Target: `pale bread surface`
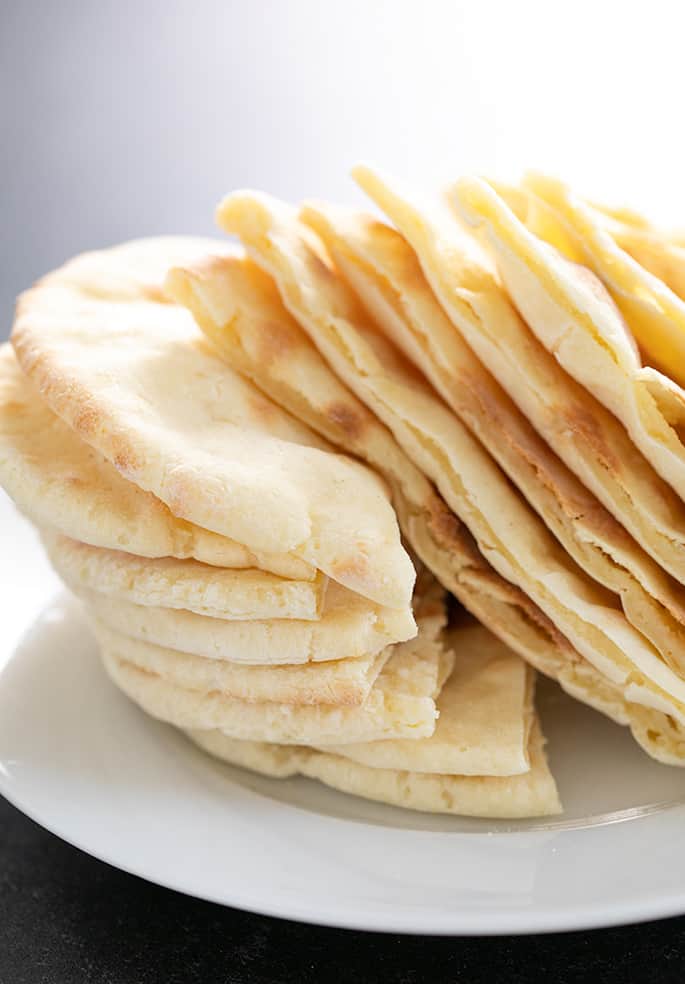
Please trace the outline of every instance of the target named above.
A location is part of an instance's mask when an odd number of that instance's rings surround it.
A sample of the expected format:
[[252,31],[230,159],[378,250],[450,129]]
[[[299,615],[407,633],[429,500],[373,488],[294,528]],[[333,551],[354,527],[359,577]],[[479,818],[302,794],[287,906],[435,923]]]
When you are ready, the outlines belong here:
[[425,633],[420,619],[418,638],[396,646],[374,683],[362,706],[328,705],[296,705],[273,702],[250,702],[227,697],[216,692],[205,694],[176,686],[158,675],[140,669],[126,659],[126,640],[122,636],[121,652],[104,649],[101,654],[105,668],[115,684],[148,714],[186,730],[220,730],[230,737],[245,740],[309,745],[380,740],[386,738],[425,737],[433,733],[437,714],[435,699],[453,663],[453,653],[444,650],[440,639],[435,637],[435,617],[429,617]]
[[320,618],[314,621],[290,619],[230,620],[208,617],[184,610],[139,605],[85,589],[78,589],[78,594],[97,617],[113,630],[141,641],[193,655],[250,665],[273,665],[345,660],[349,657],[374,655],[391,644],[408,640],[416,634],[416,624],[410,611],[385,608],[351,592],[334,582],[330,582],[326,590]]
[[439,716],[434,734],[420,741],[401,740],[328,747],[320,750],[346,757],[369,767],[417,772],[459,775],[511,775],[526,773],[530,767],[528,752],[530,730],[534,716],[534,670],[479,624],[467,624],[447,632],[446,645],[453,649],[455,656],[454,670],[440,692],[437,702]]
[[153,495],[123,478],[109,461],[83,441],[44,404],[35,386],[21,371],[12,348],[8,343],[0,347],[0,482],[22,512],[37,525],[50,527],[73,539],[109,549],[122,550],[141,556],[191,558],[213,565],[232,568],[260,568],[289,578],[313,579],[316,571],[297,556],[285,554],[254,553],[241,544],[173,516],[168,507]]
[[[330,451],[330,446],[227,367],[209,349],[187,310],[159,300],[164,271],[183,257],[188,263],[214,248],[209,242],[160,240],[132,243],[77,259],[47,277],[19,299],[12,339],[22,370],[33,380],[49,407],[131,481],[165,501],[174,515],[242,543],[253,551],[293,554],[374,601],[399,608],[409,605],[415,572],[401,545],[396,520],[383,482],[363,465]],[[142,268],[128,286],[122,272],[135,267],[140,254],[151,258],[149,284]],[[118,289],[108,294],[114,274]]]
[[364,702],[391,651],[389,647],[375,654],[354,656],[337,660],[295,665],[248,665],[194,655],[136,640],[112,630],[96,617],[91,617],[91,624],[100,649],[116,659],[118,655],[137,668],[159,677],[180,688],[205,694],[215,693],[250,702],[272,702],[296,705],[330,704],[356,706]]
[[270,619],[319,619],[328,579],[319,574],[314,581],[294,581],[256,569],[235,570],[202,564],[197,561],[172,558],[143,558],[121,551],[114,551],[83,544],[51,531],[42,530],[42,538],[52,565],[66,584],[77,592],[83,588],[139,605],[183,609],[214,618],[235,620]]

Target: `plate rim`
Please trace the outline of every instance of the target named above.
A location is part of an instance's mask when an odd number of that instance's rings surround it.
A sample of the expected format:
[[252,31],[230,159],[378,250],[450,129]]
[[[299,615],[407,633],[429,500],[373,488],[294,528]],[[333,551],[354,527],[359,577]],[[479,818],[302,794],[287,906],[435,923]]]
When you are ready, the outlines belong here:
[[[284,919],[320,927],[354,931],[424,936],[514,936],[584,931],[627,925],[685,915],[685,890],[643,899],[633,899],[614,905],[609,911],[604,903],[591,903],[556,909],[547,915],[537,910],[534,917],[527,911],[506,910],[495,907],[476,911],[473,917],[463,910],[449,909],[439,925],[419,926],[411,910],[378,907],[365,910],[362,918],[358,909],[355,915],[331,905],[322,912],[320,905],[315,914],[303,904],[299,906],[287,899],[268,902],[235,892],[236,884],[232,883],[224,897],[186,887],[170,878],[160,877],[114,858],[59,829],[59,825],[47,821],[8,789],[6,783],[0,780],[0,794],[16,809],[40,827],[69,845],[100,862],[155,885],[200,900],[266,917]],[[454,832],[453,838],[488,838],[488,834]],[[525,830],[502,835],[517,838],[531,836]],[[680,811],[685,819],[685,806],[677,806],[668,812]]]

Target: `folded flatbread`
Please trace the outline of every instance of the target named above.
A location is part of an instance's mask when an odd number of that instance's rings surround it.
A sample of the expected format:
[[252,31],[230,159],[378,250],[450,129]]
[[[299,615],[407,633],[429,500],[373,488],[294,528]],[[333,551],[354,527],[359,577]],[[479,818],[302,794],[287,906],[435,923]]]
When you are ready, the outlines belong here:
[[162,501],[122,477],[110,462],[78,437],[75,432],[47,408],[34,384],[21,371],[11,345],[0,346],[0,482],[22,512],[37,525],[50,527],[72,538],[95,546],[124,551],[147,557],[193,558],[201,562],[229,568],[260,568],[287,577],[313,580],[316,570],[292,554],[272,554],[250,551],[244,545],[175,517]]
[[685,723],[685,683],[664,663],[653,646],[627,622],[614,597],[577,568],[483,449],[387,338],[382,337],[330,263],[326,263],[323,245],[312,245],[313,232],[303,230],[293,210],[265,196],[239,192],[225,200],[219,210],[219,222],[228,231],[238,233],[253,255],[275,279],[285,303],[344,382],[379,416],[418,466],[435,482],[443,497],[473,533],[482,552],[498,572],[524,590],[555,623],[575,648],[628,699],[662,711],[668,707],[675,720]]
[[328,578],[319,574],[314,581],[295,581],[255,569],[235,570],[202,564],[198,561],[169,558],[141,558],[129,553],[104,549],[77,542],[59,534],[44,530],[42,536],[51,563],[64,582],[76,591],[86,589],[139,605],[188,610],[204,616],[230,620],[275,619],[319,619],[323,605]]
[[[240,543],[253,552],[291,553],[350,588],[380,603],[399,608],[409,605],[414,577],[412,564],[401,545],[397,523],[383,481],[359,463],[331,452],[329,444],[268,399],[214,355],[186,310],[159,300],[165,270],[182,257],[188,262],[219,246],[191,240],[160,240],[129,244],[74,260],[20,297],[12,338],[21,368],[33,380],[44,400],[83,440],[111,462],[123,477],[164,501],[174,515]],[[127,283],[126,272],[152,255],[150,283],[144,263]]]
[[404,808],[428,812],[494,818],[518,818],[553,815],[562,811],[557,791],[546,761],[542,734],[536,721],[531,731],[530,746],[531,767],[528,772],[513,776],[465,776],[432,774],[369,767],[341,756],[292,746],[235,741],[216,731],[189,731],[188,736],[203,750],[224,761],[268,776],[282,778],[301,775],[316,779],[333,788],[364,798]]
[[319,750],[344,756],[369,767],[415,772],[460,775],[512,775],[525,773],[530,769],[529,750],[530,731],[534,720],[534,670],[483,627],[477,624],[465,624],[448,631],[446,644],[455,652],[455,665],[437,700],[439,715],[434,735],[419,741],[401,740],[330,746]]

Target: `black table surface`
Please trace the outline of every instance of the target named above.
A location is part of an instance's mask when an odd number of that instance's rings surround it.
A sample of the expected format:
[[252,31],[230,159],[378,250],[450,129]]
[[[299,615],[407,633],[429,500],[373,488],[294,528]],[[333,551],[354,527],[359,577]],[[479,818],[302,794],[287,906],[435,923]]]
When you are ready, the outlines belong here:
[[167,984],[215,984],[293,982],[308,984],[334,975],[333,980],[367,983],[458,982],[498,984],[544,979],[553,984],[590,981],[602,984],[685,981],[685,918],[590,932],[519,937],[473,938],[400,936],[320,928],[251,914],[196,900],[151,884],[99,862],[45,831],[0,798],[0,984],[147,984],[158,981]]

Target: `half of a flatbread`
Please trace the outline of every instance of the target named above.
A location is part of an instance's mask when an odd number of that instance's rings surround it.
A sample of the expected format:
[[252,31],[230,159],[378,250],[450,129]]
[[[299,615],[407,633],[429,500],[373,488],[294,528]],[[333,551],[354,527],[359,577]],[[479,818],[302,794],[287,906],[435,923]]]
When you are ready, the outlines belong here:
[[80,440],[74,431],[47,407],[34,384],[20,369],[11,345],[0,346],[0,482],[22,512],[38,526],[50,527],[71,538],[99,547],[124,551],[146,557],[193,558],[204,563],[231,568],[261,568],[282,576],[301,580],[314,578],[316,570],[292,554],[272,554],[250,551],[244,545],[175,517],[162,501],[122,477],[113,465],[89,445]]
[[[364,466],[330,450],[329,444],[265,397],[252,384],[231,370],[211,351],[187,310],[159,300],[165,269],[184,258],[189,262],[212,249],[211,242],[191,240],[162,240],[133,243],[79,258],[45,278],[19,299],[12,339],[21,368],[35,383],[44,401],[88,444],[110,461],[125,478],[161,499],[176,516],[245,545],[251,552],[292,553],[346,586],[378,602],[399,608],[409,605],[414,579],[413,565],[401,545],[397,522],[383,481]],[[123,271],[135,269],[137,259],[159,253],[148,283],[144,265],[127,284]],[[109,292],[112,278],[118,287]]]
[[400,740],[327,747],[319,750],[341,755],[366,766],[393,770],[458,775],[513,775],[528,772],[530,732],[534,717],[534,670],[483,627],[477,624],[465,624],[447,632],[447,644],[455,652],[455,665],[437,700],[439,715],[434,735],[419,741]]
[[95,617],[90,620],[101,651],[124,654],[128,663],[179,688],[206,694],[218,694],[243,701],[268,702],[297,705],[330,705],[357,706],[363,704],[391,652],[390,647],[373,654],[353,656],[332,661],[302,663],[291,665],[249,665],[195,655],[133,639],[111,629]]
[[97,618],[114,631],[153,645],[207,658],[251,665],[297,664],[344,660],[349,657],[376,654],[389,645],[408,640],[416,634],[416,625],[411,611],[385,608],[351,592],[334,582],[330,582],[327,587],[320,616],[318,620],[278,619],[231,620],[205,616],[187,610],[137,604],[77,586],[76,592]]
[[51,563],[64,582],[76,592],[83,588],[139,605],[182,609],[202,615],[226,620],[276,619],[289,618],[301,620],[319,619],[323,605],[328,578],[319,574],[314,581],[294,581],[256,569],[235,570],[206,565],[194,560],[179,560],[175,558],[143,558],[121,551],[114,551],[83,544],[51,531],[42,530],[42,538]]

